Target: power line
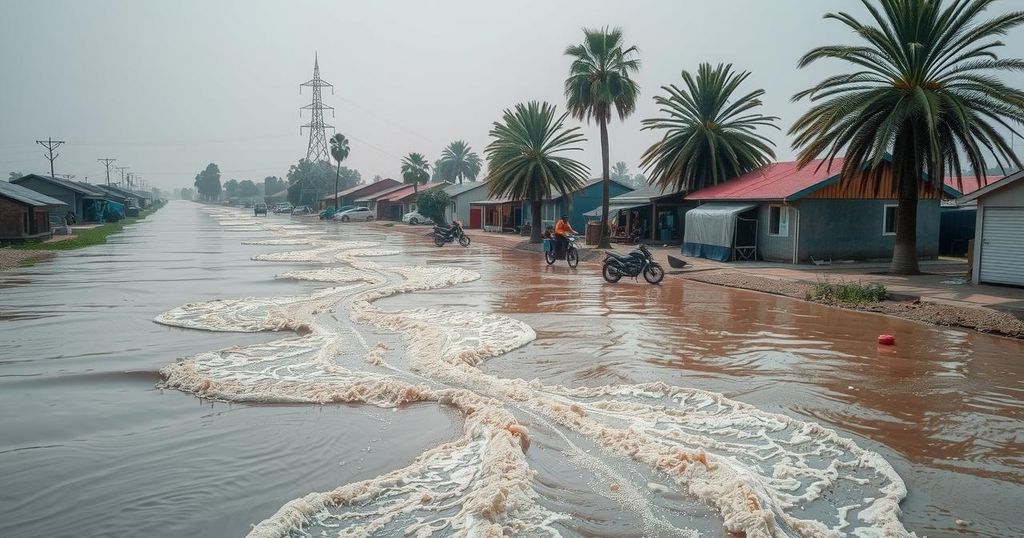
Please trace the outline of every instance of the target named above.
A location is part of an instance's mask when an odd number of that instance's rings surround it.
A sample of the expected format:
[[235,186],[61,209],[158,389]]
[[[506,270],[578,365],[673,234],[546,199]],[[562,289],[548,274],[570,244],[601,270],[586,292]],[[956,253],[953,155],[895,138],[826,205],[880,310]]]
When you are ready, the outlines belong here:
[[49,138],[44,141],[40,140],[36,140],[36,143],[47,149],[48,153],[46,156],[50,163],[51,177],[54,177],[54,160],[59,157],[59,153],[55,155],[54,152],[57,148],[66,142],[61,140],[55,141]]
[[118,159],[112,158],[99,158],[97,160],[105,165],[106,173],[106,184],[110,186],[110,170],[111,164]]

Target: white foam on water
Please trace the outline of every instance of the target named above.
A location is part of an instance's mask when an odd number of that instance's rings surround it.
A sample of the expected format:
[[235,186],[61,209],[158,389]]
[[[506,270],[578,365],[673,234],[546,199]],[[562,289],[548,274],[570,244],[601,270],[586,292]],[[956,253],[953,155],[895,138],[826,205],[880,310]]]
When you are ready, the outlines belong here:
[[[541,508],[524,452],[529,448],[529,432],[509,411],[516,408],[549,426],[585,436],[610,453],[628,457],[668,476],[679,490],[718,509],[727,530],[751,537],[790,536],[910,536],[899,521],[899,503],[907,492],[901,479],[884,459],[822,426],[763,411],[714,393],[659,384],[572,388],[486,374],[478,368],[484,361],[530,343],[536,335],[530,326],[507,316],[439,309],[383,310],[373,302],[392,295],[453,286],[480,278],[475,272],[453,267],[382,267],[366,257],[381,250],[373,243],[313,241],[309,250],[255,256],[254,260],[340,262],[345,266],[281,273],[279,278],[353,284],[298,296],[215,301],[188,304],[156,317],[159,322],[189,328],[223,331],[295,331],[298,335],[264,344],[229,348],[178,361],[161,370],[167,386],[222,400],[319,403],[346,402],[393,406],[417,401],[451,405],[466,416],[462,437],[425,453],[409,466],[370,480],[295,499],[252,529],[250,536],[363,536],[367,535],[552,536],[568,517]],[[392,350],[385,342],[367,346],[364,327],[400,335],[408,370],[384,360]],[[643,520],[662,534],[642,499],[635,499]],[[623,498],[646,495],[641,488],[622,492]],[[338,317],[324,317],[336,308]]]
[[311,243],[310,239],[295,238],[291,239],[276,239],[256,240],[242,241],[241,244],[246,245],[263,245],[267,246],[280,245],[307,245]]

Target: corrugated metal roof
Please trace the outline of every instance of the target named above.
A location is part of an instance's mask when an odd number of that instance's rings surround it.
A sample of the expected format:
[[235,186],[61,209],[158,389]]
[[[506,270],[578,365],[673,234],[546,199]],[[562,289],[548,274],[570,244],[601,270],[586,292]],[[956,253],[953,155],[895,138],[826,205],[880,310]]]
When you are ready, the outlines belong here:
[[997,175],[991,176],[965,176],[961,177],[959,181],[955,176],[945,178],[945,184],[947,190],[951,189],[955,192],[952,193],[956,197],[967,195],[989,184],[994,183],[1008,176]]
[[384,190],[372,193],[364,197],[356,199],[355,202],[367,202],[381,199],[385,196],[389,194],[405,188],[408,185],[400,184],[393,187],[385,189]]
[[35,174],[31,174],[12,180],[12,183],[20,184],[32,178],[36,178],[75,192],[84,196],[93,197],[103,197],[106,193],[99,192],[85,184],[60,178]]
[[466,183],[449,185],[443,189],[449,196],[453,197],[486,185],[484,182],[464,182]]
[[812,191],[814,187],[824,187],[831,178],[837,177],[842,168],[843,158],[836,158],[830,166],[825,160],[812,161],[800,169],[795,161],[774,163],[716,185],[690,193],[684,199],[701,201],[720,200],[784,200],[798,194],[805,195]]
[[23,203],[37,207],[52,206],[62,206],[67,204],[61,201],[17,184],[0,181],[0,195],[10,198]]
[[[594,178],[589,180],[581,187],[570,194],[576,193],[602,182],[603,178]],[[556,200],[562,197],[562,193],[556,190],[552,190],[549,195],[549,200]],[[623,187],[633,189],[631,185],[613,178],[610,178],[610,182],[618,184]]]
[[329,199],[333,200],[337,197],[342,197],[352,195],[357,195],[361,194],[365,191],[371,193],[380,192],[387,188],[402,185],[398,181],[390,178],[386,178],[369,184],[362,184],[340,191],[335,194],[328,194],[321,198],[324,200]]
[[446,184],[445,182],[436,182],[434,183],[428,183],[417,186],[412,185],[408,185],[401,189],[394,191],[383,197],[378,199],[378,201],[393,202],[398,202],[411,195],[417,194],[417,191],[422,192],[440,187]]

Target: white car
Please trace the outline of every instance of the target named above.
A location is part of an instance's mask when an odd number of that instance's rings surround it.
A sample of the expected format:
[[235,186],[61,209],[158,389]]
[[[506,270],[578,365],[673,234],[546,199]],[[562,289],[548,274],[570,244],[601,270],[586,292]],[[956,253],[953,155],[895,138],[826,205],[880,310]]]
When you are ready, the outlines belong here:
[[423,224],[433,224],[432,219],[424,216],[416,211],[412,211],[402,216],[401,222],[412,225]]
[[371,221],[375,218],[373,213],[368,208],[362,207],[352,209],[335,214],[332,218],[335,220],[339,220],[343,222],[356,221]]

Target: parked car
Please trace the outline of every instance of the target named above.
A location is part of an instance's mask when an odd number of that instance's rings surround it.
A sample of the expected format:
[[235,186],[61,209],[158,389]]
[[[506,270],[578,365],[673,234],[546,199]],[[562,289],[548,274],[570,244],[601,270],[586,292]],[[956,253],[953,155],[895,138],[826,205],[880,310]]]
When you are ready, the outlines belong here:
[[286,203],[279,203],[275,205],[274,209],[274,213],[291,213],[292,207],[290,203],[284,202]]
[[295,207],[291,210],[291,214],[296,215],[308,214],[313,212],[312,208],[308,206],[298,206],[300,207]]
[[402,216],[402,222],[413,225],[422,224],[435,224],[430,218],[424,216],[416,211],[412,211]]
[[264,203],[257,203],[253,205],[254,216],[262,215],[266,216],[268,212],[268,206]]
[[356,221],[371,221],[375,218],[372,212],[367,208],[363,207],[359,207],[342,212],[336,213],[333,217],[334,220],[339,220],[343,222]]
[[353,205],[339,207],[336,211],[334,207],[329,207],[320,212],[319,216],[321,220],[331,219],[336,213],[339,213],[360,207]]

